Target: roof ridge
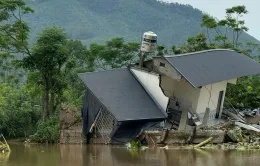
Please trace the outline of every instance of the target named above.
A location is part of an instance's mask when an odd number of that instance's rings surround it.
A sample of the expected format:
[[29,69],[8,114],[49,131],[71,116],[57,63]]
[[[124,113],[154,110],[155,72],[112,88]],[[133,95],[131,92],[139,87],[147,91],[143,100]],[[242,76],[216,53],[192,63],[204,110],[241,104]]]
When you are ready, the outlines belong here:
[[86,72],[82,73],[78,73],[78,75],[83,74],[89,73],[88,74],[102,72],[111,72],[117,70],[129,69],[127,67],[123,67],[121,68],[115,68],[104,70],[98,71]]
[[173,55],[169,55],[163,56],[166,58],[170,58],[182,56],[186,56],[191,55],[203,53],[217,51],[229,51],[233,52],[235,50],[227,49],[211,49],[207,50],[199,51],[194,52],[186,53],[174,55],[172,56]]

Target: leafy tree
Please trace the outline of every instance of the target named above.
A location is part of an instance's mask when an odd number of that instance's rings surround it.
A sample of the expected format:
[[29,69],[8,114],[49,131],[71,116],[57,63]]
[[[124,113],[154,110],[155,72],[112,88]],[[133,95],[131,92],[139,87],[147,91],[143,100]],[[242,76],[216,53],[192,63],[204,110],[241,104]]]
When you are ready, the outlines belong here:
[[91,44],[90,47],[88,61],[94,63],[96,69],[101,69],[105,70],[111,68],[120,68],[128,65],[135,61],[139,52],[138,53],[139,47],[139,43],[132,42],[126,43],[125,42],[123,38],[113,38],[105,43],[104,45],[95,44]]
[[[237,48],[240,46],[239,39],[242,33],[248,31],[248,29],[245,25],[245,21],[240,19],[244,16],[243,15],[248,13],[248,12],[245,6],[234,6],[234,7],[226,9],[226,18],[222,20],[219,20],[219,21],[212,17],[207,14],[202,15],[202,20],[201,27],[202,27],[206,28],[208,37],[210,43],[212,43],[212,42],[209,31],[214,30],[217,35],[214,37],[214,41],[221,43],[223,48],[229,48],[229,47],[233,48]],[[232,31],[232,42],[228,41],[228,36],[227,36],[229,31]],[[231,43],[232,45],[228,44]]]
[[78,68],[86,68],[91,69],[93,68],[93,64],[90,64],[88,60],[89,52],[89,51],[85,45],[83,45],[81,41],[77,40],[68,40],[67,43],[68,52],[69,52],[71,59],[72,57],[75,61],[75,67]]
[[39,78],[41,82],[43,89],[44,93],[43,102],[43,109],[42,118],[44,121],[49,114],[54,112],[56,104],[55,101],[55,97],[61,95],[63,89],[66,85],[64,82],[64,76],[68,70],[74,66],[69,60],[69,55],[67,47],[67,36],[64,31],[65,30],[55,27],[50,27],[52,28],[47,28],[40,33],[38,38],[32,49],[32,53],[28,56],[23,59],[22,62],[22,66],[32,71],[37,71],[40,76]]
[[21,0],[1,0],[0,3],[0,46],[1,52],[14,53],[24,53],[29,55],[30,51],[28,47],[28,42],[29,28],[26,22],[22,19],[23,15],[31,13],[33,13],[33,10],[29,7]]
[[27,24],[23,19],[23,16],[33,12],[33,10],[27,6],[22,0],[1,0],[0,3],[0,81],[7,83],[16,83],[20,81],[24,74],[24,71],[16,69],[12,62],[12,61],[16,59],[19,53],[22,54],[30,54],[30,51],[28,45],[29,28]]
[[0,131],[5,135],[12,138],[19,137],[26,137],[34,133],[36,129],[35,126],[40,118],[40,110],[41,110],[39,98],[35,98],[31,97],[29,93],[30,89],[24,85],[12,85],[4,83],[0,83]]
[[239,46],[239,38],[241,34],[245,31],[248,31],[248,29],[245,25],[245,21],[240,19],[243,15],[248,13],[248,12],[245,6],[234,6],[234,7],[226,9],[226,11],[227,17],[226,15],[227,26],[232,29],[233,33],[233,47],[236,48]]
[[184,53],[199,51],[210,49],[212,49],[216,47],[216,45],[212,43],[210,44],[207,43],[207,37],[202,33],[201,33],[197,35],[198,36],[188,38],[187,42],[183,45],[179,47],[173,46],[172,49],[173,53],[177,54]]
[[168,51],[164,45],[158,45],[157,47],[157,51],[156,56],[162,56],[169,53],[168,52]]
[[247,46],[246,51],[249,56],[250,56],[256,51],[259,46],[259,44],[251,42],[248,42],[246,48]]
[[81,109],[82,105],[82,100],[85,90],[85,86],[81,80],[79,79],[78,74],[79,73],[94,71],[94,66],[95,68],[94,62],[90,56],[90,52],[85,45],[83,45],[81,41],[77,40],[68,40],[67,45],[68,50],[70,58],[70,61],[73,62],[73,66],[71,66],[70,71],[67,72],[65,79],[67,86],[63,91],[62,94],[62,99],[61,97],[62,102],[73,104],[75,106],[79,109]]
[[260,102],[260,75],[255,75],[257,76],[251,76],[240,78],[239,77],[238,81],[236,85],[229,85],[229,87],[227,89],[226,101],[230,102],[235,108],[244,109],[250,109],[259,108]]

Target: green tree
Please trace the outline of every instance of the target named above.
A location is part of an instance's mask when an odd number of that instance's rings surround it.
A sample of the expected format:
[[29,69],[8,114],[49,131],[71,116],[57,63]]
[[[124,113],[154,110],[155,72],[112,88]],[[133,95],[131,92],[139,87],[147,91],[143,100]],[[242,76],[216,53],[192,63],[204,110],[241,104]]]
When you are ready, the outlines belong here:
[[259,108],[260,102],[260,75],[255,75],[257,76],[251,76],[240,78],[238,80],[236,85],[229,85],[229,87],[227,89],[226,101],[227,101],[232,104],[235,108],[246,109],[250,109]]
[[210,44],[207,43],[207,37],[202,33],[201,33],[197,35],[198,36],[188,38],[187,42],[183,45],[179,47],[173,46],[172,49],[173,53],[177,54],[193,52],[216,48],[216,45],[212,43]]
[[80,40],[68,40],[67,43],[68,52],[69,52],[71,58],[73,58],[75,62],[75,67],[78,68],[84,68],[93,69],[93,64],[91,64],[91,60],[90,62],[88,58],[89,54],[89,51],[85,45],[84,46]]
[[105,43],[104,45],[95,44],[91,44],[90,47],[88,60],[93,63],[96,69],[101,69],[105,70],[111,68],[120,68],[126,66],[130,64],[136,60],[139,52],[139,43],[132,42],[126,43],[123,38],[113,38]]
[[29,28],[27,24],[23,19],[23,16],[33,12],[33,10],[27,6],[22,0],[1,0],[0,3],[0,81],[8,83],[11,82],[15,83],[19,82],[21,78],[24,74],[24,71],[16,69],[12,62],[17,58],[19,54],[30,54],[30,51],[28,45]]
[[244,16],[243,15],[248,13],[248,12],[245,6],[234,6],[234,7],[226,9],[226,15],[227,26],[232,29],[233,33],[233,41],[232,39],[233,46],[234,48],[238,48],[239,44],[239,38],[241,34],[245,31],[248,31],[248,29],[245,25],[245,21],[240,19]]
[[168,51],[164,45],[158,45],[157,48],[156,56],[162,56],[169,53],[168,52]]
[[[207,28],[206,29],[207,33],[209,42],[212,43],[211,37],[209,31],[212,30],[217,34],[214,38],[215,43],[216,42],[221,43],[221,47],[226,48],[238,48],[240,45],[239,38],[243,32],[249,31],[248,30],[248,29],[245,25],[245,21],[240,19],[244,16],[243,15],[248,13],[248,12],[245,6],[234,6],[234,7],[226,9],[226,18],[222,20],[217,20],[211,16],[207,14],[202,15],[202,20],[201,27]],[[229,31],[233,32],[232,33],[232,40],[228,42],[228,36],[227,36]]]
[[30,54],[30,49],[29,51],[28,44],[29,28],[27,24],[22,18],[25,14],[33,13],[33,10],[29,7],[21,0],[1,0],[0,3],[0,44],[1,52],[14,53],[19,53]]
[[73,66],[71,66],[70,71],[66,72],[66,81],[67,85],[66,89],[63,90],[62,97],[62,102],[73,104],[75,106],[79,109],[82,107],[82,100],[85,90],[85,86],[81,80],[79,79],[78,74],[79,73],[94,71],[94,66],[95,68],[94,62],[90,56],[90,52],[85,45],[83,45],[81,41],[77,40],[68,40],[67,45],[69,53],[70,58],[70,62],[72,62]]
[[23,59],[22,62],[22,66],[32,71],[37,71],[40,76],[39,78],[42,84],[44,94],[43,101],[43,106],[42,119],[45,120],[48,115],[53,113],[58,103],[59,97],[56,98],[57,100],[55,104],[55,96],[61,96],[62,90],[66,85],[64,81],[64,76],[68,70],[74,66],[73,62],[69,61],[69,53],[67,47],[67,36],[62,28],[52,27],[44,29],[40,34],[38,38],[32,49],[32,53],[28,56]]
[[0,83],[0,130],[5,136],[14,138],[17,137],[26,137],[35,132],[36,128],[35,129],[36,124],[40,118],[41,112],[40,113],[41,108],[40,104],[41,102],[39,98],[35,98],[31,97],[29,93],[30,89],[24,85],[19,84],[15,85],[12,85],[4,83]]

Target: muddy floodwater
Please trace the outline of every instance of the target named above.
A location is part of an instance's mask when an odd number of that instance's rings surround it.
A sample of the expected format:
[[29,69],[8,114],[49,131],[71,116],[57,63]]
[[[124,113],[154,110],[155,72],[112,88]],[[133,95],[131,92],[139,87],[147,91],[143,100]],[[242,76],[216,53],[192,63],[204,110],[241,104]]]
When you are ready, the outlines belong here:
[[260,151],[242,151],[204,150],[192,150],[168,149],[168,150],[157,148],[146,149],[146,150],[139,152],[134,152],[128,151],[124,146],[104,146],[82,145],[25,145],[18,143],[12,143],[10,144],[12,151],[10,154],[0,154],[0,166],[89,166],[93,165],[100,166],[260,166]]

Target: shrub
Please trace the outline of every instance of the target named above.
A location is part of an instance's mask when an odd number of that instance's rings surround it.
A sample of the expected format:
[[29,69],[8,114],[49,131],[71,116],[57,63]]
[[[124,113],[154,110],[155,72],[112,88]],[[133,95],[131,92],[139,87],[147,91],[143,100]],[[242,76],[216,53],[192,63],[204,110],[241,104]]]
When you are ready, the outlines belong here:
[[31,141],[42,143],[57,143],[59,140],[59,128],[60,130],[59,122],[59,118],[57,117],[51,117],[44,121],[40,120],[37,124],[37,132],[34,134],[30,136]]
[[35,132],[36,128],[36,124],[40,118],[41,112],[41,110],[40,112],[41,107],[36,99],[32,99],[29,95],[27,89],[22,85],[15,85],[17,86],[9,85],[4,83],[0,83],[0,133],[4,134],[7,138],[28,137],[26,136],[30,135]]

